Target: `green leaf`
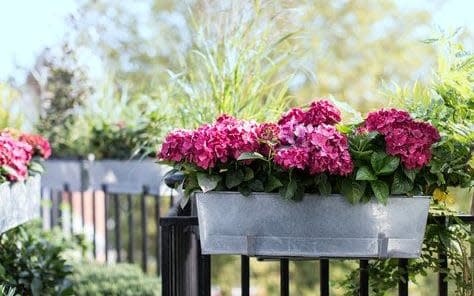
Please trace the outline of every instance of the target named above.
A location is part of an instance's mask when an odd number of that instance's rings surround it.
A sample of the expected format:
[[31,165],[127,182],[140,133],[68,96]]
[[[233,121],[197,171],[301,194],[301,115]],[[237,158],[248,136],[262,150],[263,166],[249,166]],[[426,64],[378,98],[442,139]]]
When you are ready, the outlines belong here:
[[398,157],[389,156],[384,152],[374,152],[371,157],[371,164],[374,171],[376,175],[387,175],[392,173],[396,170],[399,165],[400,161]]
[[252,191],[248,185],[244,184],[243,184],[238,187],[239,194],[240,193],[244,196],[246,197],[250,196],[250,195]]
[[287,185],[281,188],[280,193],[283,198],[287,200],[289,200],[293,199],[296,193],[297,189],[297,184],[295,180],[291,180]]
[[42,174],[44,171],[44,169],[42,165],[38,162],[36,161],[34,161],[30,163],[29,170],[35,173]]
[[252,191],[259,192],[263,192],[264,190],[264,186],[261,180],[255,179],[249,185],[249,186]]
[[364,181],[359,181],[348,179],[344,179],[341,185],[341,192],[352,204],[359,202],[363,196],[366,188],[366,182]]
[[246,181],[249,181],[254,178],[254,171],[249,167],[245,167],[244,170],[244,179],[242,180]]
[[363,151],[351,150],[351,155],[355,157],[354,158],[362,160],[369,160],[373,152],[372,150]]
[[265,192],[271,192],[278,188],[282,187],[283,185],[279,179],[272,175],[270,175],[265,185],[265,189],[264,187]]
[[197,179],[199,186],[204,193],[212,190],[216,188],[219,182],[220,180],[221,182],[222,177],[218,175],[211,175],[204,173],[198,173],[197,175]]
[[330,181],[329,183],[327,179],[323,181],[321,181],[318,185],[318,189],[321,195],[330,195],[332,192],[332,187]]
[[415,180],[416,176],[418,172],[416,169],[408,170],[410,169],[403,168],[403,171],[406,177],[408,177],[413,183]]
[[372,181],[377,179],[377,178],[373,172],[369,167],[365,166],[359,168],[356,174],[356,180],[365,181]]
[[371,181],[370,184],[375,196],[379,202],[386,204],[387,201],[389,196],[389,188],[386,182],[379,180],[374,180],[376,181]]
[[239,161],[246,160],[259,159],[267,161],[267,159],[261,154],[257,152],[245,152],[241,154],[237,160]]
[[244,181],[244,178],[245,176],[243,171],[239,169],[235,170],[230,170],[226,172],[225,177],[225,183],[227,188],[230,189],[231,189],[238,186],[239,185]]
[[391,185],[391,190],[392,194],[405,194],[413,189],[414,185],[413,183],[406,175],[399,171],[397,171],[394,176],[392,186]]

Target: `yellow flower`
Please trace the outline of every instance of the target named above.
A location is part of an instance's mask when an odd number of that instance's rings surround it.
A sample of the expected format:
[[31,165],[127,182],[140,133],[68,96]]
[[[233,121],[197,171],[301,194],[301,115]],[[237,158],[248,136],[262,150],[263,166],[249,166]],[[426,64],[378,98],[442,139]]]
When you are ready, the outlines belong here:
[[454,204],[455,200],[453,195],[452,194],[442,190],[438,188],[436,188],[433,193],[433,197],[436,201],[445,203],[450,204]]

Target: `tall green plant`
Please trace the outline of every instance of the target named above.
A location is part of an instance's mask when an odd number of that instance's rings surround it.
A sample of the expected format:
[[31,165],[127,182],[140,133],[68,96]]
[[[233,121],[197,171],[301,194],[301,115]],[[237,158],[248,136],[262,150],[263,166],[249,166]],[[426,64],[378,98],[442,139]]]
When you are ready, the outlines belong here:
[[10,127],[11,128],[15,128],[19,129],[21,127],[23,120],[23,116],[14,110],[14,102],[16,98],[17,100],[18,94],[14,90],[7,85],[0,83],[0,130],[6,128]]
[[[182,59],[182,69],[177,71],[170,71],[170,87],[165,110],[177,117],[177,126],[186,127],[194,127],[203,123],[210,122],[220,114],[225,113],[246,119],[254,119],[263,121],[275,118],[292,100],[288,90],[288,82],[291,76],[288,71],[288,66],[294,53],[291,45],[292,33],[280,34],[273,30],[272,22],[264,23],[270,17],[264,15],[266,11],[256,6],[251,10],[241,11],[235,23],[215,26],[224,20],[213,18],[206,23],[203,16],[193,15],[193,19],[196,33],[193,40],[192,49]],[[223,18],[229,15],[223,14]]]

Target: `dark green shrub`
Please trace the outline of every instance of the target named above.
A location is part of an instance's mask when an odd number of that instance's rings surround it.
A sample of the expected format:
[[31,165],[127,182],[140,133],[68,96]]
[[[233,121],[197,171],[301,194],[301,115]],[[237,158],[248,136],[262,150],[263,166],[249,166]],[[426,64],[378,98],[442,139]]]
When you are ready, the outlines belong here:
[[72,295],[71,283],[67,276],[72,273],[72,266],[67,263],[64,257],[64,252],[69,249],[77,247],[75,238],[66,238],[57,231],[43,231],[38,223],[30,223],[30,224],[18,227],[7,232],[1,235],[0,240],[0,282],[11,289],[15,289],[17,294],[24,295]]
[[70,278],[75,296],[91,296],[95,295],[116,296],[156,296],[161,295],[161,284],[158,278],[144,274],[139,267],[128,264],[105,265],[91,264],[81,264],[75,266],[73,275]]

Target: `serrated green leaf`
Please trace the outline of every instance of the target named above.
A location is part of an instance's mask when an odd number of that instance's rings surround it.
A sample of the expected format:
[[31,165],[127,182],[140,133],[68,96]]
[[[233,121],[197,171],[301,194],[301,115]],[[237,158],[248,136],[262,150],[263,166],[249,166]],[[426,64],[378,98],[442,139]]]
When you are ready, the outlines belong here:
[[239,185],[244,181],[244,177],[245,177],[244,173],[242,170],[238,169],[239,170],[230,170],[226,172],[225,177],[225,184],[228,189],[231,189],[238,186]]
[[295,180],[291,180],[287,185],[282,187],[280,191],[280,193],[284,199],[289,200],[293,199],[296,193],[297,189],[297,184]]
[[250,196],[250,195],[252,191],[248,185],[244,184],[243,184],[238,187],[239,194],[240,193],[244,196],[246,197]]
[[262,182],[260,180],[256,179],[251,182],[250,182],[249,186],[251,190],[256,192],[260,192],[264,191],[264,186]]
[[42,174],[44,172],[44,168],[43,167],[39,162],[35,161],[32,161],[29,166],[29,170],[35,173]]
[[371,157],[370,161],[373,169],[376,175],[387,175],[392,173],[398,168],[400,161],[399,157],[395,157],[388,155],[384,152],[374,152]]
[[237,160],[239,161],[246,160],[259,159],[264,160],[266,161],[267,159],[261,154],[257,152],[245,152],[241,154]]
[[318,184],[318,189],[321,195],[330,195],[332,192],[332,187],[330,182],[326,179]]
[[414,185],[412,181],[404,174],[399,171],[397,171],[394,176],[393,181],[391,188],[392,195],[393,194],[405,194],[413,189]]
[[265,185],[265,192],[271,192],[283,186],[283,185],[279,179],[272,175],[270,175]]
[[253,179],[254,177],[254,172],[250,167],[246,167],[243,169],[244,173],[244,181],[249,181]]
[[366,186],[366,182],[364,181],[359,181],[348,179],[344,179],[341,185],[341,192],[352,204],[359,202],[363,196],[365,192]]
[[370,182],[371,187],[374,194],[378,201],[384,204],[386,204],[387,201],[389,196],[389,188],[386,182],[380,180],[376,180]]
[[404,168],[403,167],[403,171],[406,177],[408,177],[413,183],[415,180],[416,176],[418,172],[418,171],[414,169],[411,170]]
[[377,179],[376,175],[373,172],[369,167],[365,166],[359,168],[356,174],[356,180],[363,181],[372,181]]
[[212,190],[216,188],[218,184],[218,183],[222,178],[221,176],[217,175],[211,175],[204,173],[198,173],[197,176],[198,185],[204,193]]

